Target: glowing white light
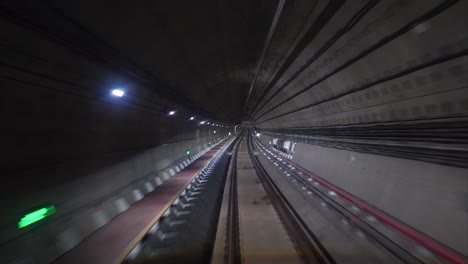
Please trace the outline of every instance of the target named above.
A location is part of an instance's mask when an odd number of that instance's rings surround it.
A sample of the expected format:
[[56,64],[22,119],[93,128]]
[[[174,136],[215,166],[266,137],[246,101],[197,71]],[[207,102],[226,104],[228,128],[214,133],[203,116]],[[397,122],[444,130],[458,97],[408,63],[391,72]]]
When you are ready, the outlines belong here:
[[213,133],[216,133],[216,131],[213,131]]
[[174,115],[175,113],[175,111],[171,111],[170,110],[169,115]]
[[259,137],[260,137],[260,133],[257,133],[256,136]]
[[205,121],[201,121],[200,124],[205,124]]
[[211,123],[207,122],[208,125]]
[[112,95],[119,97],[122,97],[124,95],[124,91],[119,89],[116,89],[112,90]]
[[190,120],[194,120],[196,118],[194,117],[190,117]]

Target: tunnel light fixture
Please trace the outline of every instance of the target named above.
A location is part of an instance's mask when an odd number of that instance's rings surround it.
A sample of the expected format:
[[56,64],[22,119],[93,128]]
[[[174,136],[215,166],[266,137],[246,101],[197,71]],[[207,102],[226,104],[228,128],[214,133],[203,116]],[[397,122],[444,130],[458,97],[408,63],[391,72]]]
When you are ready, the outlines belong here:
[[113,96],[120,97],[122,97],[123,96],[125,92],[123,90],[119,89],[113,89],[111,92]]
[[211,122],[207,122],[208,126],[210,123]]
[[188,150],[190,149],[186,150],[186,154],[189,155],[190,155],[190,150]]
[[192,117],[189,118],[189,120],[194,120],[196,118],[192,116]]
[[23,228],[41,220],[48,216],[49,216],[55,213],[55,206],[51,205],[52,206],[44,207],[42,208],[29,213],[23,216],[19,222],[18,223],[18,228]]
[[177,112],[173,111],[171,111],[167,114],[171,116],[175,114]]
[[216,130],[214,130],[213,132],[215,135],[216,131]]
[[202,125],[206,123],[205,121],[201,121],[200,124]]

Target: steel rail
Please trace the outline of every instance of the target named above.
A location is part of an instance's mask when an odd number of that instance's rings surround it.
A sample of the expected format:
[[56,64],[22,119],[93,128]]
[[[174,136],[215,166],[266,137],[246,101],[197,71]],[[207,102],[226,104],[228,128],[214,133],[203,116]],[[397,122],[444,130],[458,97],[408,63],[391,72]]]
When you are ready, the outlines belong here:
[[248,140],[248,150],[250,158],[261,183],[278,214],[284,225],[296,244],[302,257],[306,263],[335,263],[335,261],[330,254],[304,222],[298,213],[287,200],[276,185],[270,178],[265,170],[259,161],[252,152],[253,152],[254,147],[249,133]]
[[237,187],[237,155],[238,151],[243,135],[240,135],[238,141],[232,151],[231,158],[230,182],[229,191],[228,223],[227,226],[226,250],[225,251],[224,262],[230,264],[237,264],[241,263],[240,247],[239,240],[238,210]]

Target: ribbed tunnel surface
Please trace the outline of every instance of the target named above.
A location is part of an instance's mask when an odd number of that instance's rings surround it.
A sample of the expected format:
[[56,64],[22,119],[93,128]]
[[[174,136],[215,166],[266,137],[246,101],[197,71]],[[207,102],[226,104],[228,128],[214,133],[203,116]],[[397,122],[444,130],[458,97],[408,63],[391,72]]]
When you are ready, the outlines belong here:
[[[98,256],[99,246],[90,246],[87,253],[78,251],[105,231],[128,234],[118,251],[109,253],[107,259],[87,258],[86,263],[113,263],[125,260],[149,239],[159,246],[150,236],[179,205],[173,203],[184,197],[181,192],[193,188],[192,180],[200,180],[217,157],[222,160],[215,183],[206,184],[218,201],[204,208],[211,213],[196,220],[213,219],[205,245],[213,261],[224,259],[218,237],[229,222],[235,235],[237,208],[228,201],[244,201],[242,185],[231,187],[232,167],[241,135],[249,145],[253,163],[273,184],[298,225],[312,244],[319,259],[341,263],[360,263],[366,258],[386,262],[468,263],[468,0],[378,0],[174,1],[115,1],[105,0],[57,1],[6,0],[0,2],[0,67],[2,133],[1,185],[0,258],[2,263],[50,263],[71,255]],[[110,228],[127,217],[140,222],[123,231]],[[165,202],[157,209],[137,210],[159,195]],[[180,178],[172,193],[160,194]],[[234,235],[234,250],[242,238]],[[237,254],[233,262],[246,260]],[[338,226],[343,220],[349,227]],[[281,203],[274,210],[281,212]]]

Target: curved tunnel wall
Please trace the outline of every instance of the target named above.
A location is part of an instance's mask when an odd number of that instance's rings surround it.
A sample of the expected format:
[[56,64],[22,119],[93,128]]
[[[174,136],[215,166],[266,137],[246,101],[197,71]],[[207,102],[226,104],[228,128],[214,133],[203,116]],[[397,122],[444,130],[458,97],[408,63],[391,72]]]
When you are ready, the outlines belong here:
[[468,153],[466,149],[466,123],[468,115],[468,37],[467,1],[401,1],[365,2],[347,1],[331,20],[293,62],[261,100],[252,115],[257,131],[261,132],[262,141],[267,145],[272,138],[284,138],[298,143],[293,157],[294,161],[343,189],[464,254],[468,255],[468,204]]
[[[0,101],[4,135],[1,139],[4,156],[2,160],[2,202],[6,212],[1,228],[12,238],[20,234],[10,226],[31,205],[53,200],[72,209],[102,198],[125,185],[162,169],[180,159],[187,147],[198,149],[214,138],[208,128],[200,128],[186,119],[193,114],[191,110],[180,107],[174,119],[165,114],[176,105],[161,97],[161,92],[175,100],[188,93],[197,98],[197,102],[225,117],[242,112],[244,87],[250,85],[251,66],[268,26],[269,17],[274,11],[273,2],[257,6],[259,13],[249,13],[253,18],[245,27],[256,26],[250,33],[237,25],[237,16],[220,16],[220,29],[203,30],[203,21],[212,24],[213,16],[207,16],[186,34],[184,23],[177,21],[199,21],[189,8],[168,21],[169,31],[153,20],[154,14],[148,11],[143,19],[127,23],[116,10],[125,14],[127,10],[106,2],[90,13],[86,4],[74,6],[58,4],[65,12],[60,14],[49,5],[34,4],[31,9],[25,1],[17,1],[20,9],[3,7],[0,28],[5,37],[0,42],[0,83],[3,87]],[[247,115],[264,135],[269,133],[294,140],[308,135],[308,144],[299,144],[295,159],[314,172],[466,255],[467,185],[466,120],[468,112],[468,40],[467,1],[446,0],[410,1],[334,1],[287,1],[252,95],[252,101],[259,100],[254,106],[247,104]],[[46,235],[41,239],[28,242],[30,247],[40,244],[49,249],[43,254],[59,254],[63,248],[57,250],[57,237]],[[89,231],[74,233],[64,225],[53,231],[71,241]],[[107,95],[112,87],[125,87],[127,96],[119,102]],[[184,87],[172,90],[153,77],[152,72]],[[103,214],[85,216],[72,221],[105,220]],[[132,15],[149,8],[132,3]],[[203,36],[211,36],[215,45],[205,45]],[[411,201],[400,208],[392,199]],[[234,4],[215,8],[231,11]],[[201,80],[215,86],[206,90]],[[116,27],[115,20],[130,27]],[[90,192],[90,197],[81,197],[82,192]],[[237,58],[241,49],[247,56]],[[151,41],[147,41],[147,32],[152,32]],[[386,197],[391,188],[399,189]],[[129,32],[139,37],[128,39]],[[420,217],[434,218],[430,223]],[[253,6],[242,6],[241,10],[248,10]],[[225,47],[231,40],[235,47]],[[199,60],[206,62],[200,70]],[[225,83],[219,80],[228,75]],[[448,231],[440,232],[440,225]],[[145,184],[138,187],[144,192]]]
[[261,103],[253,118],[258,128],[305,127],[319,127],[404,121],[427,120],[452,117],[465,117],[468,110],[466,102],[467,88],[467,20],[465,13],[468,7],[466,1],[390,1],[380,3],[370,9],[360,21],[343,33],[340,29],[342,19],[352,17],[350,10],[356,9],[357,5],[353,2],[346,3],[350,8],[341,8],[334,18],[306,48]]
[[[111,49],[99,50],[93,54],[100,57],[86,56],[54,38],[53,34],[21,23],[16,20],[0,19],[0,29],[8,38],[0,39],[0,84],[2,88],[0,99],[0,113],[3,118],[1,143],[2,149],[1,169],[2,179],[0,201],[3,210],[0,222],[0,253],[3,262],[16,261],[36,261],[33,263],[48,263],[86,237],[151,190],[186,164],[186,150],[190,149],[193,156],[228,135],[229,127],[199,126],[205,116],[199,116],[197,111],[183,107],[159,93],[167,87],[144,74],[145,80],[129,77],[124,68],[135,70],[129,61],[120,61],[118,66],[106,59]],[[19,230],[17,225],[20,218],[35,207],[50,204],[56,205],[56,213],[42,221]],[[125,96],[120,99],[109,95],[113,88],[125,89]],[[171,110],[177,111],[173,117],[166,114]],[[73,47],[82,45],[78,42],[73,42]],[[192,116],[197,117],[193,122],[188,118]]]
[[[4,211],[1,222],[1,251],[2,259],[6,261],[34,261],[34,263],[48,263],[75,246],[89,235],[107,223],[145,195],[154,190],[161,184],[190,163],[186,154],[187,149],[191,150],[191,158],[228,136],[227,130],[216,129],[217,133],[213,133],[213,129],[198,129],[205,130],[201,136],[197,130],[198,138],[182,140],[146,150],[110,165],[102,167],[97,171],[89,174],[80,174],[79,178],[60,184],[52,184],[47,188],[43,188],[28,192],[10,193],[9,197],[2,198]],[[22,229],[18,229],[17,224],[23,213],[32,207],[39,205],[55,205],[56,213],[50,217],[38,223]],[[196,133],[184,133],[189,137]]]

